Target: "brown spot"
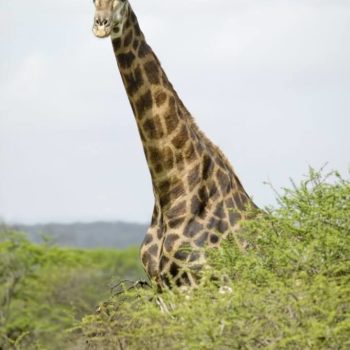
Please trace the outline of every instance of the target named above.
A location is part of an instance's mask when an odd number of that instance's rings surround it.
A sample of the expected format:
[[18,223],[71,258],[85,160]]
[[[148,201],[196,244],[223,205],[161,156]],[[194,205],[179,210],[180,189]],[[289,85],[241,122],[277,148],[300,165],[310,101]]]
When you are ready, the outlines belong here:
[[197,251],[195,251],[191,253],[190,256],[189,261],[192,262],[199,260],[200,256],[200,253]]
[[199,169],[200,165],[198,163],[189,173],[188,178],[189,190],[192,191],[199,181]]
[[161,163],[158,163],[153,166],[155,173],[160,174],[162,171],[163,173],[163,167]]
[[203,229],[203,225],[198,222],[194,219],[191,219],[185,228],[184,233],[185,236],[193,238],[193,237]]
[[219,220],[219,224],[218,228],[219,232],[224,233],[228,230],[229,227],[227,222],[225,220],[221,220],[220,222]]
[[218,203],[214,213],[215,216],[221,219],[225,217],[224,205],[223,202],[219,202],[221,203]]
[[162,228],[158,228],[157,233],[157,237],[159,240],[163,238],[163,232]]
[[[119,38],[114,38],[112,41],[112,43],[114,51],[117,51],[121,46],[121,39]],[[114,29],[113,30],[114,32]]]
[[170,288],[172,287],[172,285],[168,276],[168,274],[161,274],[161,280],[165,286],[166,286]]
[[209,191],[209,198],[212,200],[216,200],[219,196],[219,192],[216,184],[214,181],[210,184]]
[[179,274],[180,267],[174,262],[173,262],[170,267],[170,273],[173,277],[177,276],[178,272]]
[[237,190],[234,194],[234,199],[236,206],[239,210],[243,210],[244,209],[244,205],[242,200],[241,197],[240,193]]
[[134,23],[134,28],[133,26],[136,36],[139,36],[137,37],[141,36],[142,32],[141,31],[138,22],[137,24],[137,19]]
[[227,208],[232,208],[236,207],[234,205],[233,199],[232,198],[228,198],[226,201],[226,204]]
[[175,229],[175,228],[179,228],[183,223],[185,221],[186,217],[179,217],[177,218],[176,218],[169,220],[168,224],[170,228]]
[[230,185],[230,181],[229,178],[226,173],[224,173],[220,168],[217,172],[217,177],[220,188],[222,193],[224,194],[228,193]]
[[145,121],[143,125],[144,132],[145,132],[149,139],[159,139],[163,137],[165,135],[164,134],[159,116],[157,115],[152,118],[153,119],[150,118]]
[[163,164],[165,169],[168,170],[172,169],[174,166],[174,157],[172,149],[170,147],[166,146],[163,151]]
[[219,237],[216,235],[212,234],[210,237],[210,242],[213,244],[215,244],[219,242]]
[[157,269],[156,261],[154,259],[148,252],[145,252],[142,257],[142,262],[148,274],[152,277],[156,275]]
[[170,202],[171,198],[170,194],[168,193],[160,193],[160,197],[159,199],[160,205],[162,208],[167,207]]
[[189,163],[192,163],[196,158],[196,154],[194,146],[192,142],[190,144],[184,152],[185,156],[185,160]]
[[167,252],[171,252],[173,249],[175,242],[179,239],[179,235],[175,234],[167,234],[164,241],[164,247]]
[[129,74],[123,74],[124,82],[126,90],[129,96],[133,96],[143,84],[143,80],[142,73],[139,65],[134,71],[133,73]]
[[231,226],[234,226],[237,222],[241,220],[241,214],[237,212],[237,211],[233,209],[234,210],[229,210],[229,218]]
[[131,29],[126,35],[124,38],[123,46],[124,45],[126,47],[127,47],[131,44],[133,36],[133,32]]
[[198,192],[199,198],[201,202],[202,204],[203,202],[204,211],[203,209],[200,213],[199,211],[199,216],[201,217],[205,216],[206,212],[205,207],[207,206],[208,202],[208,191],[206,187],[204,186],[202,186],[199,190]]
[[216,218],[212,217],[209,221],[207,225],[207,228],[210,230],[216,229],[218,225],[218,221],[219,222]]
[[175,105],[175,100],[172,96],[169,101],[169,103],[167,111],[165,111],[164,118],[166,125],[168,134],[170,134],[176,129],[179,122],[179,120],[178,116],[176,112]]
[[130,19],[134,25],[135,24],[137,23],[137,18],[134,12],[132,11],[131,10]]
[[200,140],[197,144],[197,152],[199,155],[200,156],[203,154],[204,148],[201,141]]
[[182,153],[177,153],[176,156],[176,162],[177,168],[180,172],[181,171],[183,170],[185,165],[184,162],[184,161]]
[[139,40],[137,39],[136,38],[133,42],[132,46],[135,51],[137,50],[139,44]]
[[175,277],[177,278],[173,278],[175,283],[177,287],[181,287],[182,285],[181,277],[179,276]]
[[176,199],[182,195],[185,191],[185,189],[182,183],[178,183],[178,184],[174,186],[171,190],[171,193],[172,199]]
[[174,255],[175,258],[182,261],[186,260],[189,254],[189,252],[185,250],[181,250],[181,248],[179,248],[179,249]]
[[192,214],[196,216],[197,215],[201,215],[205,209],[205,203],[200,200],[197,196],[195,196],[192,198],[191,205],[191,210]]
[[121,53],[117,55],[117,58],[121,68],[123,69],[127,69],[130,68],[135,59],[135,55],[131,52],[127,52],[129,53]]
[[159,245],[155,244],[151,246],[148,250],[149,253],[154,256],[157,256],[158,252],[158,246]]
[[228,223],[224,220],[220,220],[212,217],[209,222],[207,226],[208,229],[211,230],[216,230],[221,233],[225,233],[228,229]]
[[163,105],[166,101],[167,97],[167,94],[165,92],[161,91],[157,91],[155,94],[155,99],[157,107],[159,107]]
[[213,170],[213,163],[211,159],[208,155],[204,155],[202,164],[202,176],[203,180],[207,180],[212,174]]
[[167,257],[163,255],[160,260],[160,269],[162,272],[167,264],[168,264],[169,260]]
[[208,194],[208,192],[206,186],[202,185],[204,186],[201,186],[198,192],[199,197],[202,202],[207,202],[209,197]]
[[148,81],[152,84],[158,84],[160,83],[159,74],[159,69],[157,65],[154,61],[151,61],[144,64],[144,68]]
[[152,164],[153,165],[159,164],[161,161],[161,154],[158,148],[154,147],[148,147],[147,151],[148,157],[148,162]]
[[222,158],[220,156],[216,158],[216,162],[218,165],[220,167],[225,170],[227,170],[226,167],[226,166]]
[[169,182],[171,181],[165,180],[161,182],[158,187],[160,193],[168,193],[170,189],[171,183]]
[[170,218],[175,218],[182,215],[186,213],[186,201],[183,201],[178,204],[170,208],[167,213],[167,217]]
[[181,149],[184,147],[188,140],[188,132],[186,124],[184,124],[178,134],[173,138],[172,143],[177,149]]
[[152,97],[152,96],[150,91],[147,91],[146,93],[139,98],[136,102],[136,113],[138,118],[141,119],[143,118],[145,112],[152,107],[152,102],[153,104]]
[[158,218],[158,210],[156,206],[155,206],[153,211],[151,223],[151,226],[155,226],[157,224]]
[[181,281],[181,285],[191,285],[191,281],[190,280],[187,272],[183,272],[185,273],[182,273],[180,281]]
[[153,236],[150,234],[146,234],[146,235],[143,241],[142,245],[146,245],[150,244],[153,240]]
[[207,242],[209,234],[208,232],[205,232],[199,236],[194,242],[198,247],[203,247]]
[[128,17],[126,22],[125,23],[125,28],[127,28],[131,26],[131,21],[130,17]]
[[146,252],[142,255],[141,260],[143,265],[146,266],[149,259],[149,255],[148,252]]
[[146,42],[142,41],[139,47],[138,54],[139,58],[143,58],[148,54],[152,53],[152,51],[148,44]]

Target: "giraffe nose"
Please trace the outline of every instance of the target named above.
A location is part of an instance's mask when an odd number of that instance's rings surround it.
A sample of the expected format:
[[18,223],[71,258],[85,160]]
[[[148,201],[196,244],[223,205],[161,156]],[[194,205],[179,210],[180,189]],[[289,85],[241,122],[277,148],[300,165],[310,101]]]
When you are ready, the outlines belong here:
[[109,27],[111,23],[111,21],[109,19],[97,17],[96,19],[95,17],[95,25],[100,27],[104,26],[102,27]]

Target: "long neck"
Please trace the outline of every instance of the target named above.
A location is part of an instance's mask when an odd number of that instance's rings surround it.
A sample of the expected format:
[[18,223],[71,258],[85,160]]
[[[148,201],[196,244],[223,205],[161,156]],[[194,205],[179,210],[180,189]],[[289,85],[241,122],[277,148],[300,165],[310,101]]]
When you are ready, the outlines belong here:
[[191,127],[191,117],[168,80],[156,56],[145,40],[144,36],[139,27],[138,20],[130,7],[121,37],[112,38],[113,47],[121,75],[137,124],[150,170],[155,191],[163,192],[170,182],[173,187],[179,173],[186,165],[184,155],[189,158],[195,157],[193,138],[194,131]]

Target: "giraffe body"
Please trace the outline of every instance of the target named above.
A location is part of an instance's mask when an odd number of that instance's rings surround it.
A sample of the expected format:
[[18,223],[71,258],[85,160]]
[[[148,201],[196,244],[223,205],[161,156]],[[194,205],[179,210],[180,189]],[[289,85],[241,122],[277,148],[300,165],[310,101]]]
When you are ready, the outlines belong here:
[[[195,285],[197,273],[205,264],[204,247],[217,247],[228,234],[237,232],[241,221],[245,219],[244,210],[249,206],[256,207],[245,191],[229,162],[220,150],[201,132],[169,81],[158,59],[146,41],[133,11],[127,1],[96,0],[96,9],[101,11],[106,4],[110,6],[112,15],[119,17],[120,21],[110,25],[110,33],[101,30],[101,37],[110,34],[114,51],[120,72],[137,124],[152,179],[155,203],[151,224],[141,247],[141,259],[148,276],[161,287],[174,283],[179,286],[184,285]],[[103,18],[98,18],[97,26],[95,17],[94,33],[98,32],[98,25],[103,22]]]

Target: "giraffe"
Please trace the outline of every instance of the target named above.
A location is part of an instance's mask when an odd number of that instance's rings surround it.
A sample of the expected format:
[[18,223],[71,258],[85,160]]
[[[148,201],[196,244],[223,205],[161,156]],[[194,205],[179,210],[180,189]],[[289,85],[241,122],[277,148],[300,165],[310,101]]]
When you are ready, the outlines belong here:
[[198,127],[166,76],[157,57],[147,43],[128,0],[94,0],[95,10],[93,33],[100,38],[110,37],[117,63],[136,122],[149,168],[152,181],[155,203],[151,223],[140,249],[142,264],[151,281],[155,282],[160,289],[173,286],[198,286],[199,273],[206,264],[205,247],[218,247],[228,234],[237,232],[242,221],[247,219],[245,211],[248,207],[257,208],[244,189],[230,163],[219,148],[212,143]]

